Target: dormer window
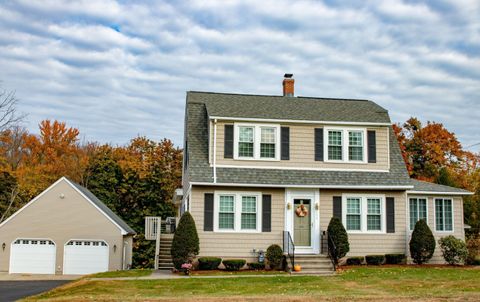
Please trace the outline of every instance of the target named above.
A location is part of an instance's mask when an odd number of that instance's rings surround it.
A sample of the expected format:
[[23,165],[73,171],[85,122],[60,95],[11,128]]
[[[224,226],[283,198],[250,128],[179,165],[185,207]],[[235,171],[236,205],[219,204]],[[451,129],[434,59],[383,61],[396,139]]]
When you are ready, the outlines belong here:
[[327,147],[326,151],[327,155],[326,162],[353,162],[366,163],[365,140],[366,142],[366,129],[333,128],[327,128],[326,130],[327,134],[325,138],[325,144]]
[[234,158],[244,160],[279,160],[280,134],[280,129],[279,125],[269,125],[241,124],[237,123],[235,126],[235,147]]

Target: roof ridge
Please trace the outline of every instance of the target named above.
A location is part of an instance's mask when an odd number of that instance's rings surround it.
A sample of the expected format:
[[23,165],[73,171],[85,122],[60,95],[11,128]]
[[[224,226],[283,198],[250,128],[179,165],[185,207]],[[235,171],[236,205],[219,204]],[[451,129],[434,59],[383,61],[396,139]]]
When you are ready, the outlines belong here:
[[[187,93],[196,93],[211,94],[232,95],[246,96],[267,97],[273,97],[280,98],[284,97],[287,98],[291,98],[293,97],[288,97],[281,95],[276,95],[258,94],[238,93],[222,92],[200,91],[187,91]],[[304,96],[294,96],[293,98],[312,99],[329,100],[333,100],[354,101],[360,101],[376,103],[372,101],[367,99],[342,98],[326,97]]]

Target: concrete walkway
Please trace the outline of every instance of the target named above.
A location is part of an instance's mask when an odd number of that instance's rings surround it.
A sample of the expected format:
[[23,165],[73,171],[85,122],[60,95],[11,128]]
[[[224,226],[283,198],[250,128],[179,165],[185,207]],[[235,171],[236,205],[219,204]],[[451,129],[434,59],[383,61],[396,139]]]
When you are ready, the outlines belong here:
[[[195,275],[187,276],[179,274],[175,274],[169,271],[154,271],[151,275],[147,276],[137,277],[129,277],[107,278],[90,278],[87,280],[158,280],[181,279],[185,279],[189,278],[198,279],[203,279],[226,278],[247,278],[256,277],[260,278],[273,277],[291,277],[306,276],[302,274],[291,274],[287,273],[281,274],[230,274],[221,275],[223,274],[215,275]],[[328,275],[318,275],[318,277],[329,276],[335,275],[333,273]],[[308,275],[311,276],[316,276],[314,275]]]

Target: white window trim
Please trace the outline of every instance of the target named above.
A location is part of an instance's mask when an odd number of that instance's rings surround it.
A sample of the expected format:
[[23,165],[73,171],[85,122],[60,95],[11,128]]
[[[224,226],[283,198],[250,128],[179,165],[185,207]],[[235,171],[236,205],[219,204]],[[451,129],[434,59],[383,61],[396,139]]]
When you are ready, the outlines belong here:
[[[386,200],[385,195],[377,194],[342,194],[342,222],[348,234],[386,234]],[[347,219],[347,198],[360,198],[360,216],[361,230],[347,230],[346,217]],[[366,200],[370,198],[376,198],[380,199],[381,217],[381,230],[367,230],[367,226],[368,204]]]
[[[280,161],[280,125],[276,124],[262,124],[240,123],[234,123],[234,160],[246,160],[269,161]],[[254,130],[254,157],[240,157],[238,148],[239,138],[239,127],[252,127]],[[275,147],[275,158],[262,158],[260,155],[261,133],[261,127],[275,128],[275,140],[276,138]]]
[[[262,233],[262,193],[258,192],[226,191],[215,191],[214,196],[214,232],[225,233]],[[242,196],[254,196],[257,198],[256,219],[256,230],[241,229],[241,218],[242,204],[241,200]],[[219,229],[219,212],[220,196],[226,196],[224,195],[234,196],[234,229]]]
[[[324,161],[331,163],[350,163],[367,164],[367,140],[366,142],[367,136],[367,128],[338,127],[334,127],[330,126],[324,128],[325,133],[324,134]],[[328,156],[328,143],[329,131],[342,131],[342,160],[330,160]],[[349,160],[349,131],[355,131],[362,132],[363,148],[363,160]]]
[[[454,211],[454,199],[450,197],[437,197],[433,198],[433,205],[434,225],[434,232],[439,233],[445,233],[449,234],[454,233],[455,229],[455,221],[454,216],[455,218]],[[439,230],[437,229],[436,212],[436,199],[449,200],[451,201],[452,215],[452,230]]]
[[429,224],[429,198],[424,196],[408,196],[408,219],[407,221],[410,232],[414,231],[412,230],[414,229],[410,227],[410,213],[411,215],[410,206],[410,199],[425,199],[426,201],[426,222],[428,226]]

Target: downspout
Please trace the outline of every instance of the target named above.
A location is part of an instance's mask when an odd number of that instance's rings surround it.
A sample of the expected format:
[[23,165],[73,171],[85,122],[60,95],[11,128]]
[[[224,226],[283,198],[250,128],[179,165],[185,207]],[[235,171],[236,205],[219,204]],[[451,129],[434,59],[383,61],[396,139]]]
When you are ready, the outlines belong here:
[[216,158],[217,140],[216,136],[217,130],[217,119],[214,119],[214,123],[213,144],[213,183],[217,184],[216,166]]
[[405,228],[405,250],[406,262],[408,265],[409,261],[409,219],[408,206],[409,204],[407,191],[405,191],[405,221],[406,219]]

